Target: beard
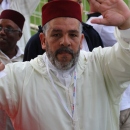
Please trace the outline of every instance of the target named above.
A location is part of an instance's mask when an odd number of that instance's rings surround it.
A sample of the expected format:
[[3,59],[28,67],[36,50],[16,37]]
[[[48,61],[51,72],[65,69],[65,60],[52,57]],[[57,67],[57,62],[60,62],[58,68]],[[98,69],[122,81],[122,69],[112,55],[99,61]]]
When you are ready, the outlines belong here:
[[[77,62],[79,57],[80,50],[80,46],[77,51],[78,52],[73,53],[75,52],[71,49],[67,47],[62,47],[57,50],[54,52],[51,51],[49,46],[47,42],[46,45],[46,53],[48,57],[48,58],[53,65],[58,69],[63,70],[67,70],[74,66]],[[59,54],[63,52],[68,53],[72,56],[72,59],[68,62],[60,62],[57,57],[58,53]]]

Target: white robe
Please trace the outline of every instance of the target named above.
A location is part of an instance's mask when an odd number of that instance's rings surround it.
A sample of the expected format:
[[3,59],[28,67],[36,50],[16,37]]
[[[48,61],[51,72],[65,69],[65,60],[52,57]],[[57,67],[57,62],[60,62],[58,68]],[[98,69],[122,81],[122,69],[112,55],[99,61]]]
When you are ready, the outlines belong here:
[[[13,122],[14,126],[16,130],[75,130],[95,130],[119,130],[119,104],[121,95],[125,89],[130,83],[130,39],[129,35],[130,33],[130,29],[124,31],[120,31],[116,30],[117,40],[119,42],[112,47],[102,49],[100,47],[93,50],[93,52],[87,52],[81,51],[80,56],[78,62],[76,66],[77,76],[77,87],[76,106],[75,115],[73,121],[62,105],[51,83],[47,72],[46,63],[43,59],[43,55],[28,62],[11,64],[7,65],[5,71],[6,75],[0,79],[0,104],[1,108],[5,109],[8,114],[11,118]],[[71,112],[72,94],[74,82],[73,79],[68,87],[61,83],[55,74],[51,70],[50,72],[52,78],[57,89],[69,111]]]

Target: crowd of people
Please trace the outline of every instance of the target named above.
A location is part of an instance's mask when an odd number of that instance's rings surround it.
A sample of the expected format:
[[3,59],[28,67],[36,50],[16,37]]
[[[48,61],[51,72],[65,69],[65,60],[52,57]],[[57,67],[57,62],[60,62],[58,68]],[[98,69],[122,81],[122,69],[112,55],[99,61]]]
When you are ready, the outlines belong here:
[[0,0],[0,84],[0,130],[73,130],[130,130],[130,64],[130,36],[130,10],[123,0],[88,0],[90,8],[86,22],[82,22],[83,6],[82,0],[49,0],[42,8],[42,24],[38,26],[38,32],[31,37],[30,32],[30,23],[29,18],[36,8],[40,1],[41,0],[16,0]]

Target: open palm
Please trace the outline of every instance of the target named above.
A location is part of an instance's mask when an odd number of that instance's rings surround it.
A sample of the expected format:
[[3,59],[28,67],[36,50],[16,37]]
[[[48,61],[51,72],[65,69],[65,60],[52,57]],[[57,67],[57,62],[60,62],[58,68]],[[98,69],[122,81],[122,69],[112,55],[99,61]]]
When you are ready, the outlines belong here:
[[112,26],[116,26],[120,27],[125,25],[126,27],[128,23],[129,25],[130,23],[130,10],[127,6],[123,0],[90,0],[91,2],[91,3],[95,9],[96,11],[101,13],[103,17],[103,19],[101,19],[97,18],[92,20],[91,22],[94,23],[108,25]]

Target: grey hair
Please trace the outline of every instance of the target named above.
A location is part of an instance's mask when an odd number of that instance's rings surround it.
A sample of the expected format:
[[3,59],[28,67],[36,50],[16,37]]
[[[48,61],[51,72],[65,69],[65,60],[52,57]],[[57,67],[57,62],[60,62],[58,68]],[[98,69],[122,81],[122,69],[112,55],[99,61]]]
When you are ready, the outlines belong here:
[[47,30],[48,32],[49,26],[49,22],[47,22],[42,28],[43,33],[46,34]]
[[[49,26],[49,22],[47,22],[42,28],[44,34],[46,34],[47,30],[48,32]],[[79,20],[79,32],[82,33],[83,27],[82,29],[82,24]]]

